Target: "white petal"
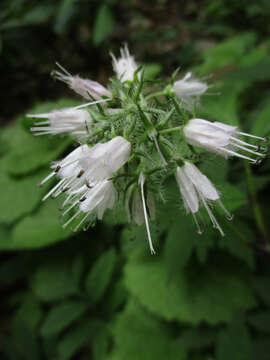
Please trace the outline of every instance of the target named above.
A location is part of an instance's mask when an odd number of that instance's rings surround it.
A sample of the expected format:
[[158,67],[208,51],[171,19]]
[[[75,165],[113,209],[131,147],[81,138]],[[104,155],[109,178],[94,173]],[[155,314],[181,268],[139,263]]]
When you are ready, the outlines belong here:
[[193,184],[198,191],[207,199],[211,200],[215,200],[219,199],[219,195],[216,189],[209,179],[199,171],[199,169],[193,164],[189,162],[185,162],[184,168],[183,169],[185,173],[189,179]]
[[180,191],[187,211],[188,212],[196,213],[199,209],[199,200],[195,189],[192,183],[188,177],[187,177],[182,168],[178,167],[177,168],[176,175],[176,179],[179,186]]

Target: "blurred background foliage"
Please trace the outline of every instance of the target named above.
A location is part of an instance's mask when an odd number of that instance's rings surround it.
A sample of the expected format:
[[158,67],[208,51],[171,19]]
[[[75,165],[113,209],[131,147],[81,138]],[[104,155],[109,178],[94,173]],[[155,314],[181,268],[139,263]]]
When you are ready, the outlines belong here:
[[0,357],[5,360],[66,360],[70,359],[123,360],[177,359],[182,360],[252,360],[256,357],[261,360],[270,359],[270,244],[269,203],[270,161],[268,157],[258,168],[238,160],[227,161],[214,156],[207,156],[201,165],[201,170],[208,175],[222,193],[225,205],[236,215],[232,223],[218,216],[227,236],[222,238],[208,226],[202,236],[197,235],[191,219],[185,215],[177,187],[170,179],[165,185],[169,193],[166,205],[160,205],[157,211],[157,221],[151,225],[158,255],[150,256],[144,228],[131,226],[121,208],[108,212],[103,222],[85,232],[76,234],[61,228],[56,201],[40,202],[46,188],[39,189],[36,185],[47,173],[50,162],[62,156],[72,148],[72,140],[68,138],[34,138],[29,131],[29,123],[23,115],[78,104],[80,100],[61,84],[53,81],[49,76],[56,60],[73,73],[95,79],[104,84],[112,73],[109,51],[116,52],[125,41],[138,60],[145,63],[148,78],[157,78],[163,74],[168,76],[180,65],[183,72],[192,70],[200,77],[208,76],[212,87],[204,98],[199,113],[202,117],[239,126],[244,130],[263,136],[270,134],[270,52],[270,2],[266,0],[247,1],[219,0],[155,0],[150,1],[134,0],[118,1],[54,0],[2,0],[0,6],[1,131],[0,136],[0,290],[1,294],[0,341]]

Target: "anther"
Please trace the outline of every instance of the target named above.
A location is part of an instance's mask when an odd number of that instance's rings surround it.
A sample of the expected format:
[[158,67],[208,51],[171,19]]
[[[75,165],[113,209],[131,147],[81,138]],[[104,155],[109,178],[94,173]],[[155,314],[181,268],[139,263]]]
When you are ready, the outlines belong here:
[[54,172],[56,173],[60,171],[59,170],[61,169],[61,166],[59,165],[55,168]]
[[82,202],[86,200],[86,196],[84,196],[78,201]]
[[262,159],[257,159],[254,164],[256,165],[260,165],[262,163]]
[[269,140],[269,138],[268,137],[264,137],[263,140],[264,142],[268,142]]
[[64,188],[62,191],[63,193],[68,191],[70,188],[68,187]]
[[79,175],[78,173],[77,178],[79,178],[84,174],[84,170],[80,170]]
[[226,217],[228,221],[232,221],[234,217],[234,215],[232,214],[228,215]]

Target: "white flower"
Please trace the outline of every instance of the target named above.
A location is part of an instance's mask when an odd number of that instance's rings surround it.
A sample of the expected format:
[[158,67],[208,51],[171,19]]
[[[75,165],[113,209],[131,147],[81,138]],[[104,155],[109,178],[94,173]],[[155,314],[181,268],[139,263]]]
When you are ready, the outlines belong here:
[[214,228],[217,228],[223,237],[224,234],[221,228],[213,214],[207,201],[214,201],[219,204],[226,214],[228,219],[231,220],[232,216],[226,209],[220,199],[219,193],[214,186],[206,176],[201,173],[197,167],[193,164],[189,162],[185,162],[183,167],[177,167],[176,175],[176,179],[182,196],[187,213],[191,212],[193,216],[198,229],[198,233],[202,234],[196,215],[199,211],[200,203],[204,206],[210,218]]
[[32,127],[31,130],[35,135],[44,135],[51,134],[49,135],[62,134],[66,134],[71,133],[74,135],[86,135],[89,131],[90,127],[92,123],[92,119],[90,115],[87,110],[83,110],[72,108],[68,108],[60,110],[54,110],[48,113],[38,114],[29,114],[26,116],[33,118],[48,119],[48,120],[34,123],[36,126]]
[[61,179],[56,186],[51,189],[44,197],[43,200],[47,199],[49,196],[56,197],[62,193],[65,192],[69,195],[63,205],[65,205],[71,199],[82,193],[85,189],[90,188],[97,184],[97,183],[109,178],[116,171],[128,161],[130,154],[130,142],[119,136],[103,144],[96,144],[94,147],[90,148],[86,145],[82,145],[76,149],[64,159],[55,163],[51,167],[55,170],[45,178],[39,185],[42,185],[53,176],[56,175]]
[[113,68],[119,80],[123,82],[128,81],[133,81],[134,74],[138,67],[137,63],[135,62],[134,57],[130,55],[127,45],[125,45],[125,47],[120,49],[121,57],[117,60],[113,54],[111,54],[113,60],[112,65],[113,63]]
[[238,131],[237,126],[232,126],[218,122],[212,122],[201,119],[191,119],[183,129],[186,141],[191,145],[198,146],[203,148],[211,152],[219,154],[226,158],[230,156],[236,156],[250,161],[254,163],[258,162],[258,159],[254,159],[249,156],[239,153],[240,150],[263,158],[265,155],[257,151],[260,147],[246,142],[238,138],[244,136],[266,141],[267,139]]
[[131,144],[121,136],[118,136],[105,143],[101,144],[97,144],[92,148],[91,153],[88,157],[85,157],[80,160],[80,164],[85,171],[83,176],[90,185],[92,185],[104,179],[108,178],[128,161],[130,154]]
[[208,89],[208,85],[196,79],[192,79],[192,73],[188,72],[184,77],[183,79],[179,80],[174,83],[173,88],[174,93],[186,103],[190,105],[195,101],[193,100],[198,100],[201,95]]
[[62,216],[66,215],[69,211],[75,207],[78,207],[75,213],[63,226],[64,228],[71,223],[74,219],[78,218],[81,214],[83,215],[81,219],[73,230],[77,231],[80,226],[92,215],[96,215],[99,220],[101,220],[106,209],[112,209],[115,203],[117,196],[116,191],[111,181],[103,180],[95,185],[94,187],[89,189],[86,186],[76,193],[74,197],[69,201],[72,204],[63,212]]
[[95,99],[100,99],[103,97],[107,97],[111,98],[112,96],[111,92],[106,88],[98,82],[87,79],[80,78],[79,76],[72,76],[67,70],[63,68],[60,64],[56,63],[58,67],[62,70],[62,72],[58,71],[54,71],[53,73],[57,79],[64,82],[74,91],[78,94],[87,99],[91,99],[92,96]]

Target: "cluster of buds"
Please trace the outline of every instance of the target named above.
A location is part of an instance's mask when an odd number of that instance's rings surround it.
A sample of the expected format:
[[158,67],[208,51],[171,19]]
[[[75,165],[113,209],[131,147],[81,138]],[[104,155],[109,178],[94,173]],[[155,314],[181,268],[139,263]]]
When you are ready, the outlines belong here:
[[[105,209],[112,209],[117,202],[121,202],[126,210],[128,220],[139,225],[145,224],[151,253],[155,252],[152,242],[149,220],[155,219],[155,202],[164,200],[162,185],[169,176],[174,176],[180,191],[186,211],[192,214],[199,234],[202,232],[198,215],[205,209],[214,227],[223,235],[224,234],[213,212],[213,205],[217,204],[222,209],[229,220],[233,217],[223,205],[220,194],[208,178],[194,165],[201,160],[195,147],[226,157],[238,157],[254,163],[261,161],[267,152],[267,146],[262,146],[254,143],[253,139],[266,143],[267,139],[241,132],[237,127],[194,117],[194,113],[199,104],[200,97],[210,88],[207,83],[193,77],[189,72],[181,79],[176,81],[177,71],[173,75],[169,83],[164,83],[163,89],[155,90],[156,82],[145,81],[144,67],[137,64],[127,47],[123,47],[119,59],[112,54],[113,68],[116,74],[105,87],[97,82],[72,75],[58,63],[59,70],[54,72],[56,78],[68,84],[71,89],[89,101],[79,106],[52,111],[44,114],[32,114],[27,116],[37,119],[31,129],[34,135],[72,135],[79,146],[63,159],[51,164],[52,172],[39,184],[42,185],[54,176],[59,180],[44,197],[43,201],[51,196],[55,198],[64,193],[66,196],[61,207],[65,227],[70,226],[76,231],[82,228],[86,229],[98,219],[102,219]],[[245,138],[250,138],[252,142],[246,142]]]

